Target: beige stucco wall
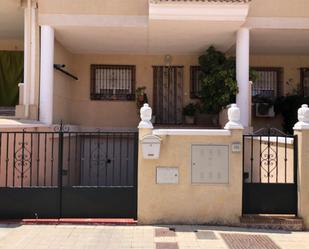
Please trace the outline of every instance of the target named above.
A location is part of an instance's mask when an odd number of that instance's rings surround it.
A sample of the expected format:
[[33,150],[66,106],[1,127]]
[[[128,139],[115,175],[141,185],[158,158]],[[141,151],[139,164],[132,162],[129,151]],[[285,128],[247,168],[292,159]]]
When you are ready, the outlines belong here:
[[[67,64],[69,69],[79,77],[78,81],[73,81],[65,75],[55,72],[55,99],[55,121],[59,121],[60,117],[69,121],[73,124],[77,124],[85,126],[124,127],[136,127],[138,120],[136,106],[134,101],[90,101],[90,64],[119,64],[136,65],[136,86],[146,86],[150,105],[152,105],[153,93],[153,65],[164,65],[164,55],[137,55],[105,54],[72,54],[65,49],[58,43],[56,43],[55,56],[55,62]],[[285,94],[292,93],[298,86],[300,82],[299,67],[309,67],[309,56],[250,55],[250,66],[269,67],[284,67],[284,84],[283,88]],[[184,65],[184,84],[183,95],[184,105],[193,100],[190,99],[190,65],[198,65],[198,55],[173,55],[173,65]],[[275,119],[269,118],[255,118],[254,115],[252,121],[256,128],[264,127],[266,123],[272,122],[272,126],[280,128],[283,120],[280,116]],[[64,108],[64,102],[68,104]],[[62,96],[65,100],[61,100]],[[63,81],[68,83],[61,83]]]
[[[121,0],[90,0],[86,1],[84,0],[38,0],[39,8],[40,13],[49,14],[89,14],[112,15],[148,15],[148,0],[131,0],[127,1]],[[253,0],[250,4],[249,17],[308,17],[309,15],[308,11],[309,5],[308,0]]]
[[[54,95],[53,102],[53,123],[59,123],[61,120],[66,123],[71,123],[70,115],[73,102],[71,93],[74,88],[76,81],[61,72],[57,70],[54,70],[54,88],[53,97]],[[54,64],[64,64],[66,65],[64,69],[74,74],[73,65],[74,61],[73,60],[73,55],[67,50],[55,39],[54,58]]]
[[[141,86],[147,86],[146,91],[151,105],[153,105],[153,65],[164,65],[164,55],[147,55],[103,54],[72,54],[56,41],[55,50],[55,63],[67,64],[67,70],[72,72],[80,79],[76,81],[55,70],[54,115],[54,121],[58,122],[62,119],[73,124],[96,127],[136,127],[138,122],[138,118],[135,101],[90,101],[90,64],[115,64],[136,65],[136,87]],[[309,67],[309,56],[291,56],[259,55],[250,55],[250,65],[258,67],[284,67],[284,83],[283,90],[285,94],[291,94],[300,85],[300,67]],[[190,99],[190,65],[198,65],[198,55],[172,55],[174,65],[184,65],[184,80],[183,99],[184,105],[195,100]],[[271,123],[272,127],[281,128],[282,120],[281,115],[276,118],[256,118],[253,111],[253,117],[252,124],[257,128],[265,127],[265,123]]]
[[304,130],[302,131],[295,131],[295,133],[294,134],[298,136],[298,213],[299,217],[303,218],[304,220],[305,226],[307,231],[309,228],[309,180],[308,182],[309,176],[309,130]]
[[251,17],[309,17],[308,8],[309,10],[309,1],[305,0],[252,0],[251,4],[250,2],[250,7],[248,16]]
[[[241,163],[242,153],[231,153],[231,148],[229,148],[229,184],[191,184],[191,144],[220,144],[229,145],[233,142],[242,142],[242,131],[234,131],[231,136],[173,136],[171,135],[162,137],[160,157],[158,160],[146,160],[142,158],[141,144],[139,147],[138,170],[138,222],[145,224],[155,223],[160,224],[166,223],[197,224],[207,223],[218,224],[237,224],[241,215],[242,203],[242,167]],[[179,184],[156,184],[156,166],[161,166],[178,167],[179,171]],[[152,130],[140,129],[140,138]]]
[[[136,127],[138,123],[138,116],[135,101],[90,101],[90,64],[107,64],[130,65],[136,65],[136,87],[142,86],[146,86],[146,90],[151,106],[153,102],[153,65],[164,65],[164,55],[110,55],[106,54],[102,55],[80,54],[74,54],[72,68],[79,80],[71,83],[70,90],[72,101],[70,105],[70,119],[71,123],[85,126],[110,127]],[[183,100],[186,105],[190,100],[190,91],[189,87],[190,73],[190,65],[197,65],[197,60],[198,56],[190,56],[172,55],[174,65],[184,65],[184,79]],[[54,110],[60,111],[58,107]]]
[[23,40],[19,40],[13,39],[15,40],[9,39],[11,40],[5,39],[1,39],[0,37],[0,51],[20,51],[24,50],[24,42]]
[[144,15],[148,15],[148,0],[131,0],[127,1],[123,0],[112,0],[114,1],[106,0],[52,0],[54,1],[46,0],[38,0],[39,12],[41,14],[77,14],[107,15],[138,15],[136,16]]

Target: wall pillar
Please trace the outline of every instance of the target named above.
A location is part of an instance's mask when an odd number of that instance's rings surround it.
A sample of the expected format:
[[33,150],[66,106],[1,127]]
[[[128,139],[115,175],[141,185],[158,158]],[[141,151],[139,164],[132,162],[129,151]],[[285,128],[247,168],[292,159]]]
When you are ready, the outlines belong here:
[[298,139],[298,198],[298,216],[304,220],[305,229],[308,230],[309,228],[309,180],[308,182],[309,176],[309,110],[308,105],[303,105],[298,111],[298,118],[299,122],[296,123],[294,127],[294,135],[297,135]]
[[249,52],[250,32],[248,28],[242,28],[237,32],[236,53],[236,75],[239,93],[238,91],[236,102],[241,111],[242,115],[240,120],[242,125],[247,129],[250,125],[250,110],[251,106],[248,104],[250,103],[249,98],[251,98],[249,88]]
[[23,95],[23,99],[20,99],[19,104],[16,108],[16,116],[20,118],[33,119],[37,119],[38,115],[38,101],[36,96],[38,95],[37,88],[38,90],[38,72],[39,68],[38,65],[39,55],[38,57],[39,49],[38,43],[39,39],[39,28],[37,20],[37,5],[36,1],[30,0],[24,0],[20,2],[23,8],[24,6],[24,80],[24,84],[20,91],[24,91],[19,95]]
[[50,26],[43,25],[41,28],[41,61],[40,84],[40,121],[46,124],[52,124],[53,120],[53,92],[54,60],[54,29]]

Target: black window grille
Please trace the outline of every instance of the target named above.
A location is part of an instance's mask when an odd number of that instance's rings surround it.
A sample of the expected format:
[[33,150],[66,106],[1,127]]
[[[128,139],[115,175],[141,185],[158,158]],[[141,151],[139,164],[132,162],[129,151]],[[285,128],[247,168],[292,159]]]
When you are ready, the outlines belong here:
[[202,71],[200,67],[201,66],[191,66],[190,69],[190,97],[193,98],[201,98],[201,81]]
[[252,96],[264,97],[269,98],[275,98],[281,95],[281,88],[283,84],[282,82],[283,80],[283,70],[280,68],[254,68],[254,69],[257,73],[257,79],[253,83],[252,92]]
[[104,65],[93,64],[91,67],[91,100],[135,100],[135,66],[131,65]]

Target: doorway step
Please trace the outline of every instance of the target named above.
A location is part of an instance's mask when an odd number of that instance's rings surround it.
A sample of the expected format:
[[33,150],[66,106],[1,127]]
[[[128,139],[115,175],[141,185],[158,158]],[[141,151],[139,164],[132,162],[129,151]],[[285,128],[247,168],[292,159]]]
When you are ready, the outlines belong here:
[[304,229],[304,224],[303,219],[298,217],[294,215],[272,215],[258,214],[256,215],[243,215],[240,219],[240,225],[243,227],[249,228],[266,229],[274,229],[278,230],[295,231],[303,231]]

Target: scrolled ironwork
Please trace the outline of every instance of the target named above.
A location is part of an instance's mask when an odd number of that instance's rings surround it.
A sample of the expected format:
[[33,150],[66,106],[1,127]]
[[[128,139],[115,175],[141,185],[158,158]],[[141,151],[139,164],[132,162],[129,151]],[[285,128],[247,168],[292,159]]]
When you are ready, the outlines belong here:
[[31,154],[32,152],[26,147],[30,145],[28,145],[28,142],[20,142],[18,143],[19,147],[15,152],[14,155],[14,167],[19,174],[17,177],[20,178],[26,178],[28,177],[24,174],[26,173],[30,170],[31,166]]
[[54,132],[68,132],[70,131],[70,127],[66,125],[63,124],[61,120],[61,122],[60,125],[58,125],[54,126]]
[[264,136],[262,135],[269,136],[267,135],[274,136],[287,136],[287,134],[286,134],[282,131],[276,128],[262,128],[260,129],[259,129],[253,132],[252,135],[260,135]]

